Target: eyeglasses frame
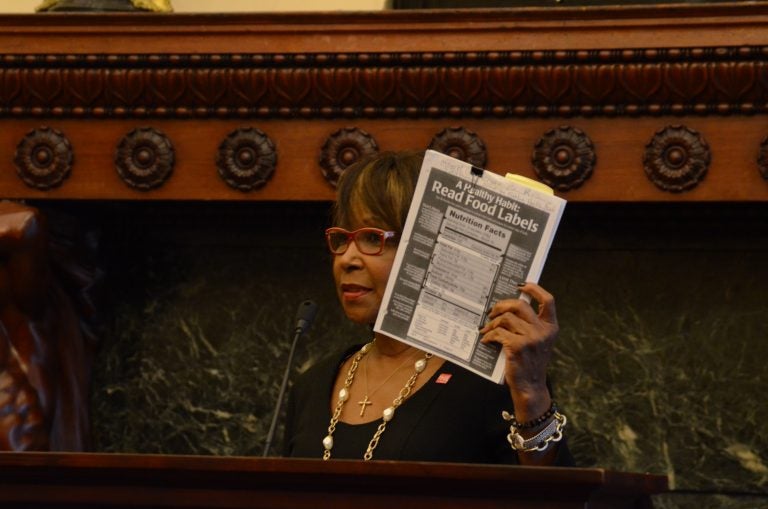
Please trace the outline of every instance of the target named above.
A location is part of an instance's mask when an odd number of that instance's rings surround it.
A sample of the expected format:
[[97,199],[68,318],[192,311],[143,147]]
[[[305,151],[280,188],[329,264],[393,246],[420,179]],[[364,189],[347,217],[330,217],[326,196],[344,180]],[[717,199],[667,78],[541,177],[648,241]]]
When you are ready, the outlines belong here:
[[[380,255],[383,251],[387,241],[397,236],[397,232],[374,227],[366,227],[360,228],[351,232],[341,227],[330,227],[325,230],[325,235],[328,247],[331,253],[335,255],[341,255],[345,253],[351,243],[350,240],[355,243],[356,247],[360,253],[373,256]],[[373,231],[381,234],[381,240],[378,251],[374,253],[367,253],[363,251],[357,241],[357,235],[364,232],[370,232]],[[342,251],[334,251],[331,242],[330,235],[333,233],[341,233],[346,235],[347,241]]]

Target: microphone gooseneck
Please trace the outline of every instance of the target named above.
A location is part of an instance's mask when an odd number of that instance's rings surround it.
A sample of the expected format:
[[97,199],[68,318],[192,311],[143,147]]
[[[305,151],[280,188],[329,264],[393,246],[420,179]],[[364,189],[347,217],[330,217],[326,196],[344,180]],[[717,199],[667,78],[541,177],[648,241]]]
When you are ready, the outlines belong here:
[[311,300],[305,300],[298,305],[296,316],[292,342],[282,381],[268,434],[266,440],[263,454],[263,458],[269,455],[269,451],[273,440],[282,406],[293,361],[295,351],[298,341],[309,329],[313,322],[317,312],[317,304]]

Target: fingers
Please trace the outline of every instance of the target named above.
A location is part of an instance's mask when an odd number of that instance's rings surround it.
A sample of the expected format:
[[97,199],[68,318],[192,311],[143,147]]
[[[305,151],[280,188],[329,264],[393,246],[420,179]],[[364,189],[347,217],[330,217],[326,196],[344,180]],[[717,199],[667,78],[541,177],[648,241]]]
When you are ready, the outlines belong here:
[[530,326],[532,320],[536,319],[535,314],[527,303],[518,304],[513,302],[501,301],[493,309],[489,315],[489,319],[478,332],[484,333],[496,329],[503,329],[511,332],[522,333]]
[[555,300],[553,295],[537,284],[528,282],[521,287],[521,291],[531,296],[538,304],[538,315],[541,319],[551,323],[557,323]]
[[527,336],[520,332],[501,327],[494,327],[489,329],[486,331],[481,331],[482,336],[480,342],[484,344],[490,344],[495,343],[508,349],[507,354],[509,356],[511,352],[516,352],[525,346]]
[[546,329],[558,328],[554,296],[535,283],[527,283],[521,286],[521,291],[531,296],[538,306],[538,312],[534,311],[533,307],[523,299],[506,299],[497,302],[488,313],[488,321],[479,329],[480,333],[484,334],[495,329],[505,329],[515,334],[525,335],[534,333],[535,329],[542,327]]
[[532,307],[522,299],[507,299],[497,302],[488,313],[488,318],[493,318],[507,312],[513,313],[532,323],[538,318],[542,320],[553,324],[557,324],[557,319],[555,301],[554,296],[535,283],[528,282],[520,287],[522,292],[530,296],[538,305],[538,313],[534,312]]

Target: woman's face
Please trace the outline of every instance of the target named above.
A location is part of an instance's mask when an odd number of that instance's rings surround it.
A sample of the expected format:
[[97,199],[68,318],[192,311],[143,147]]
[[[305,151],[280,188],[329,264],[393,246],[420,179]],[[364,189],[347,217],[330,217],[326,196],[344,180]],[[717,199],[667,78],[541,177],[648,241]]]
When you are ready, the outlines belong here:
[[[333,271],[337,293],[343,308],[348,318],[356,323],[365,324],[373,324],[378,313],[395,257],[396,247],[390,243],[386,244],[382,252],[378,255],[367,255],[360,252],[355,243],[351,242],[345,252],[339,255],[333,255]],[[360,221],[356,221],[350,230],[355,230],[362,227],[373,227],[386,229],[381,223],[371,219],[365,219]]]

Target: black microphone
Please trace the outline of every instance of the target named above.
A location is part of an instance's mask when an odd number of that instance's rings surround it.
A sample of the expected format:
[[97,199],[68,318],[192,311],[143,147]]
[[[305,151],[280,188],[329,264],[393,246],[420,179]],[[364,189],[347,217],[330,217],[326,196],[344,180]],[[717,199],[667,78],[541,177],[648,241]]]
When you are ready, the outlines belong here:
[[302,335],[308,331],[313,322],[317,312],[317,304],[311,300],[306,300],[300,303],[297,309],[296,318],[296,324],[294,332]]
[[296,315],[294,333],[289,355],[278,396],[278,397],[263,453],[263,457],[268,456],[273,439],[281,409],[293,361],[294,354],[298,340],[304,335],[313,323],[317,310],[317,304],[311,300],[305,300],[299,304]]

